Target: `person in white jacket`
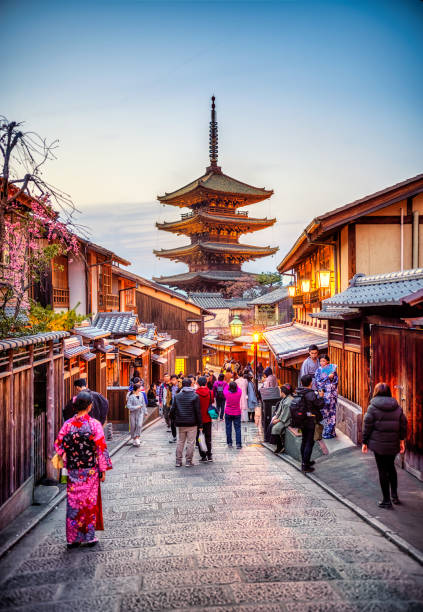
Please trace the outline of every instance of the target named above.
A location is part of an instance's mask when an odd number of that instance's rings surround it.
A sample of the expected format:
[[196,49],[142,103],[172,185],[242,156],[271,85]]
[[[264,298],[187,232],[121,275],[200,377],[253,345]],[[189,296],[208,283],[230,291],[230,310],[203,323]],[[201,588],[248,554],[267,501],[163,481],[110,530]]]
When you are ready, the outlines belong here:
[[142,390],[142,386],[139,382],[134,385],[134,390],[128,394],[127,401],[127,407],[129,411],[130,433],[134,446],[140,446],[140,438],[144,417],[147,413],[147,407],[145,399],[145,395]]

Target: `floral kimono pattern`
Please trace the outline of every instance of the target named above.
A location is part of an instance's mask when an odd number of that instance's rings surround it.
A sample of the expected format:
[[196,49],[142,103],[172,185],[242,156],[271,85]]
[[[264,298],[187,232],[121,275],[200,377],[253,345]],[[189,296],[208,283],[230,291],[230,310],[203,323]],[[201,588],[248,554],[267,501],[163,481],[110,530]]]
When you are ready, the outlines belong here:
[[75,416],[64,423],[55,442],[55,447],[58,454],[63,456],[64,464],[68,471],[67,494],[66,535],[68,544],[75,543],[85,543],[97,541],[95,534],[95,529],[103,529],[100,484],[99,474],[112,468],[101,424],[87,414],[79,418]]
[[323,433],[322,437],[325,439],[336,437],[335,427],[336,425],[336,409],[338,394],[338,375],[335,369],[333,379],[329,378],[329,374],[320,367],[316,370],[314,377],[317,391],[324,390],[324,406],[322,410],[322,414],[324,417],[322,422],[323,426]]

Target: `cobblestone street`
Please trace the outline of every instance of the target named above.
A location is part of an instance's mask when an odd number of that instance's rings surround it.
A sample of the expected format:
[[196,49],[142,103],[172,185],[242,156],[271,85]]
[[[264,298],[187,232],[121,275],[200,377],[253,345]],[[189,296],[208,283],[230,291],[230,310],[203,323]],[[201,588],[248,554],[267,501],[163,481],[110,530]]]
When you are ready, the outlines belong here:
[[243,450],[227,449],[222,422],[214,433],[214,463],[200,464],[190,469],[174,467],[175,446],[169,444],[164,425],[160,422],[144,433],[141,448],[126,446],[113,458],[114,466],[102,488],[106,531],[99,534],[100,542],[95,549],[66,550],[64,529],[65,503],[63,503],[13,549],[0,563],[2,578],[0,608],[63,612],[82,610],[147,610],[186,609],[271,611],[378,610],[423,610],[423,569],[350,511],[289,465],[274,456],[257,442],[255,426],[248,424],[243,427],[244,445]]

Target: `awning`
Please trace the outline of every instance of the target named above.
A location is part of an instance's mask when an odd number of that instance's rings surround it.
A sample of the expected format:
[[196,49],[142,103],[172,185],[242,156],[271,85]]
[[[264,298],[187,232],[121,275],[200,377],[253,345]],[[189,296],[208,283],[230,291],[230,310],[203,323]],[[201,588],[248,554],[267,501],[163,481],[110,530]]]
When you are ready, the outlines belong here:
[[124,355],[128,355],[132,357],[140,357],[143,353],[144,355],[145,351],[139,348],[134,347],[120,346],[119,347],[119,352]]
[[175,345],[178,341],[179,340],[173,339],[168,339],[170,340],[158,341],[158,348],[163,349],[161,350],[167,349]]
[[37,334],[29,336],[25,336],[20,338],[10,338],[0,341],[0,351],[23,347],[41,343],[46,342],[53,341],[68,337],[70,336],[69,332],[65,331],[57,331],[55,332],[49,332]]
[[123,345],[130,346],[135,344],[136,342],[135,340],[124,337],[125,338],[120,338],[115,341],[118,345]]
[[265,341],[276,358],[286,363],[289,359],[292,364],[299,361],[308,354],[308,347],[314,343],[320,350],[327,348],[328,342],[326,332],[322,333],[309,329],[305,326],[297,324],[286,324],[280,326],[274,327],[262,333]]
[[157,363],[163,364],[167,364],[168,360],[165,358],[161,356],[157,355],[153,353],[151,356],[152,360],[153,361]]
[[88,326],[84,327],[74,328],[74,332],[79,335],[90,340],[94,340],[110,336],[110,332],[101,328],[93,326]]
[[80,345],[76,345],[78,346],[72,346],[64,350],[64,356],[66,359],[70,359],[79,355],[81,355],[85,353],[88,353],[90,350],[88,346]]
[[96,354],[91,352],[89,352],[82,354],[81,357],[84,361],[90,361],[96,358]]
[[153,339],[147,338],[149,337],[140,336],[136,336],[136,339],[137,343],[141,344],[141,345],[149,347],[155,345],[157,341]]

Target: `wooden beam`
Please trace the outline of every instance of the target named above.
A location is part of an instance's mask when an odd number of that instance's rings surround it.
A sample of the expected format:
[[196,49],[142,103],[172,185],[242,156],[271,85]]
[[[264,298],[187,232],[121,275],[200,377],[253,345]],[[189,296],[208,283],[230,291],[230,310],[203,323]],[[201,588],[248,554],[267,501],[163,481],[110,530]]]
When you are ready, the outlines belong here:
[[[381,224],[385,225],[388,224],[397,225],[401,223],[401,219],[400,215],[382,215],[378,216],[364,216],[356,221],[356,225],[377,225]],[[404,224],[412,224],[412,215],[406,214],[403,220]],[[423,224],[423,219],[421,216],[418,223]]]
[[356,273],[356,229],[355,224],[349,224],[348,227],[348,280],[352,279]]

